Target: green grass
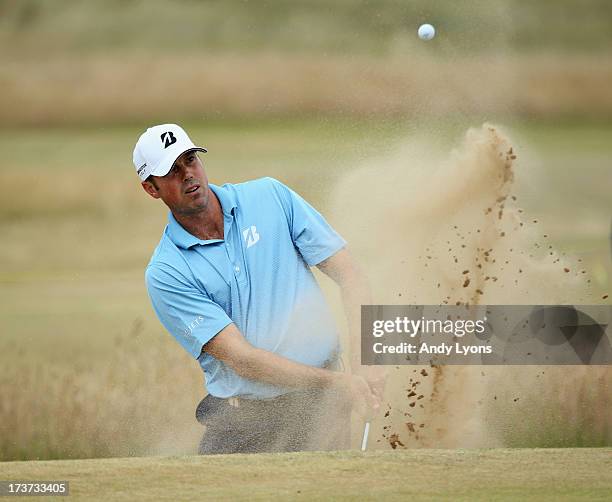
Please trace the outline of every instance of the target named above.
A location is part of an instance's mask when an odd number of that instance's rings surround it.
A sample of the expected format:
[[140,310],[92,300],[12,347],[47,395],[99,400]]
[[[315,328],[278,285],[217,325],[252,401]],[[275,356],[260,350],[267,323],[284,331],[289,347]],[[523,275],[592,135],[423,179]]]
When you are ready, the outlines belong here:
[[312,500],[589,500],[608,500],[612,489],[612,449],[562,449],[540,450],[521,449],[465,450],[419,450],[396,452],[366,452],[304,453],[168,458],[146,458],[2,463],[2,478],[15,480],[65,480],[70,482],[70,498],[78,500],[200,500],[204,499],[243,500],[297,499]]

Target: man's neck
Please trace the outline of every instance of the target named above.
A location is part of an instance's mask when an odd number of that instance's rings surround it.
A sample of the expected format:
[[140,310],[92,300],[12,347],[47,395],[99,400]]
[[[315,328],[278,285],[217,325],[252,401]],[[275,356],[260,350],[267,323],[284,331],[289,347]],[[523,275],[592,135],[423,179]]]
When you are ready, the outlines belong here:
[[206,207],[200,211],[190,214],[177,214],[173,213],[175,220],[188,232],[202,240],[220,239],[224,239],[224,221],[222,207],[217,197],[209,187],[209,202]]

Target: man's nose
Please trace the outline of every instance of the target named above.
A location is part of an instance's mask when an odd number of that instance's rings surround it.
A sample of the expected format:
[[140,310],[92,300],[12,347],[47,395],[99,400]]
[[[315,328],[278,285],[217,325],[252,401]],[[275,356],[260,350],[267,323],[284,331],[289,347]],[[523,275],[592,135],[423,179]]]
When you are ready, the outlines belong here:
[[186,181],[190,179],[194,178],[194,170],[188,166],[182,166],[181,169],[181,173],[183,181]]

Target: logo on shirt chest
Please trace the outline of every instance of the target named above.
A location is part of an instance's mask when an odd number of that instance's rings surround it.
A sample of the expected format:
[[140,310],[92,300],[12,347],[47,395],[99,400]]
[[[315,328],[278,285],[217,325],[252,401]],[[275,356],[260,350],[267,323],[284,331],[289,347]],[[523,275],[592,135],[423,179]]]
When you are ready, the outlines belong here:
[[242,231],[243,236],[246,244],[247,249],[254,245],[259,241],[260,237],[257,231],[256,226],[252,225]]

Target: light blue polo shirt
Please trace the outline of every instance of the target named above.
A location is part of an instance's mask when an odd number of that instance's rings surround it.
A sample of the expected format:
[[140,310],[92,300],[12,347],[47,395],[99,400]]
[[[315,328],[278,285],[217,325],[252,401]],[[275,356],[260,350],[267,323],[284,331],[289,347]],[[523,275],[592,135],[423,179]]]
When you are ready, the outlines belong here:
[[201,240],[185,230],[170,213],[168,224],[147,268],[145,275],[147,288],[155,311],[163,325],[192,356],[197,359],[204,372],[209,393],[218,397],[270,398],[284,393],[289,390],[240,377],[222,362],[202,351],[202,346],[232,321],[252,345],[304,364],[320,367],[339,351],[338,332],[331,312],[309,267],[313,266],[330,257],[346,245],[345,241],[338,235],[318,212],[296,193],[275,179],[263,178],[241,184],[209,185],[221,203],[224,219],[224,239]]

